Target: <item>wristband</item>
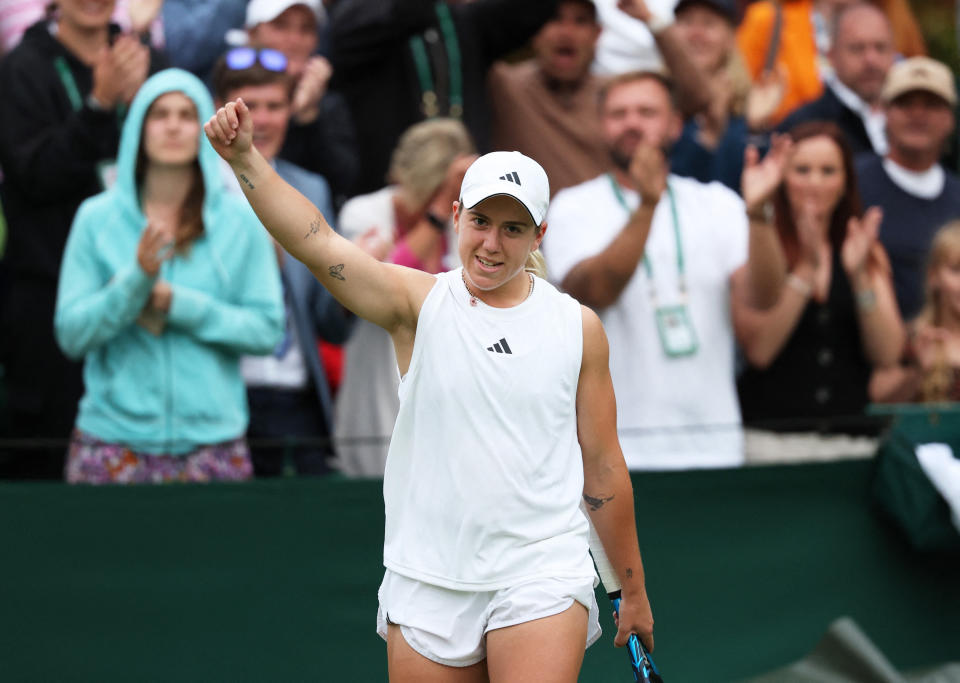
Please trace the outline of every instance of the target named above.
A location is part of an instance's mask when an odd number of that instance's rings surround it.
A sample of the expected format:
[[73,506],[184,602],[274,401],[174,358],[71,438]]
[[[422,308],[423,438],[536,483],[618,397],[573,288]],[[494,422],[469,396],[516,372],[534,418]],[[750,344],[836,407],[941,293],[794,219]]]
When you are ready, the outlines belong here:
[[812,292],[812,285],[801,277],[794,273],[790,273],[787,278],[786,283],[787,285],[796,291],[805,298],[808,298]]
[[431,211],[428,210],[425,214],[425,217],[429,224],[440,233],[445,233],[447,228],[447,222],[443,220]]
[[747,216],[752,221],[767,223],[772,223],[774,216],[774,207],[772,201],[766,201],[761,204],[747,210]]
[[855,292],[856,303],[859,310],[863,312],[870,312],[876,307],[877,301],[875,292],[872,288]]

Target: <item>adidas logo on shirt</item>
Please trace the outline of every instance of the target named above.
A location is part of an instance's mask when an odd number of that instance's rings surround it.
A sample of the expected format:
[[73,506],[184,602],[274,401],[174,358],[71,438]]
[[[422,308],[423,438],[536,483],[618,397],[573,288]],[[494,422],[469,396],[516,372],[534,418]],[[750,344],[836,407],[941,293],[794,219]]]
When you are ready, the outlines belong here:
[[517,185],[521,185],[521,183],[518,174],[515,172],[510,172],[500,177],[500,179],[516,183]]
[[509,346],[505,338],[501,338],[498,342],[487,348],[488,351],[497,353],[506,354],[512,354],[512,351]]

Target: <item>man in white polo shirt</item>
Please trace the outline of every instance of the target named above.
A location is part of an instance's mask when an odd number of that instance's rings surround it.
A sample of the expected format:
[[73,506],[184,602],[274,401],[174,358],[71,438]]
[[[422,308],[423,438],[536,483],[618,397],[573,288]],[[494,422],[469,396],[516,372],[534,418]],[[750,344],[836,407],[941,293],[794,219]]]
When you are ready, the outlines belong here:
[[735,466],[743,463],[743,439],[734,380],[734,338],[730,310],[730,275],[748,259],[748,225],[743,200],[720,183],[706,184],[669,174],[665,154],[680,132],[682,123],[674,105],[668,81],[654,72],[635,72],[614,78],[601,96],[603,133],[615,170],[556,194],[548,214],[549,229],[543,243],[550,279],[600,315],[609,338],[611,371],[616,395],[619,436],[630,469],[668,469]]

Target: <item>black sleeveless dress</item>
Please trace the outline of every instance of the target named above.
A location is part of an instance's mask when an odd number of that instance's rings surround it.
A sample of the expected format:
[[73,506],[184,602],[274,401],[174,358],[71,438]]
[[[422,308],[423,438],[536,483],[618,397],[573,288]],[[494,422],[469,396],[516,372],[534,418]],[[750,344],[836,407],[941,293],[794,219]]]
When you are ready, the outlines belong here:
[[790,338],[773,363],[766,369],[747,367],[738,380],[738,390],[745,426],[775,431],[816,431],[824,433],[864,434],[876,432],[876,421],[863,416],[868,400],[868,385],[872,369],[863,349],[854,294],[838,254],[834,254],[828,299],[822,303],[810,300]]

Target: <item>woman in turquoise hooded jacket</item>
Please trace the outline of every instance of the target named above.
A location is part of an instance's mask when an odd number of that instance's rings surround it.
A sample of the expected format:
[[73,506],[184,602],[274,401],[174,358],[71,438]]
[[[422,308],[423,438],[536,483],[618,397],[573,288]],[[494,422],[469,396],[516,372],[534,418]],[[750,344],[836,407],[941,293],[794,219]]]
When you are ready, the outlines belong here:
[[54,322],[57,341],[68,357],[83,358],[85,388],[68,454],[66,477],[71,483],[145,482],[250,478],[252,470],[244,435],[249,420],[244,384],[239,371],[240,355],[269,353],[282,338],[284,319],[281,289],[275,255],[267,235],[246,202],[223,191],[218,157],[200,131],[202,123],[213,113],[213,102],[201,81],[184,70],[166,69],[147,80],[131,104],[122,131],[114,186],[82,203],[74,220],[63,257]]

